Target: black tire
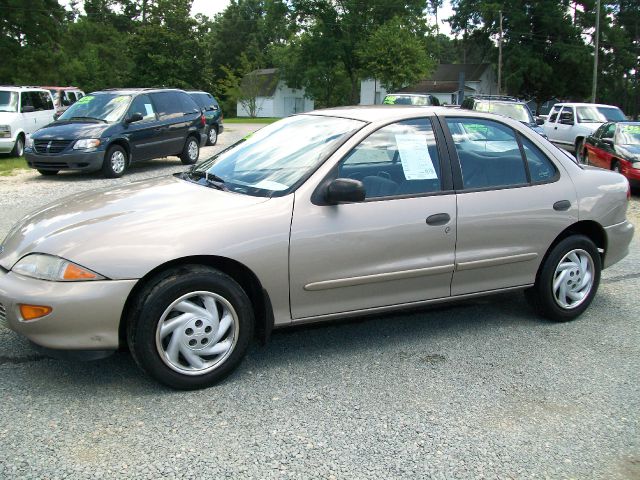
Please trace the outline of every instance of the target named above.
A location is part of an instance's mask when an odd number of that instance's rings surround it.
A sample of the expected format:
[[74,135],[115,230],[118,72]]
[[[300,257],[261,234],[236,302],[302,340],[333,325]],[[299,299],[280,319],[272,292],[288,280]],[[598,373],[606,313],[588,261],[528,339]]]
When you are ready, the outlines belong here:
[[23,135],[19,134],[17,137],[16,141],[12,150],[10,154],[11,157],[16,157],[21,158],[24,154],[24,148],[25,140]]
[[[549,251],[539,269],[534,286],[524,292],[528,301],[537,313],[551,320],[562,322],[573,320],[583,313],[591,303],[597,291],[601,273],[601,258],[596,246],[589,238],[583,235],[571,235],[558,243]],[[556,269],[565,256],[573,250],[584,252],[592,259],[592,283],[591,288],[580,303],[572,307],[565,307],[561,306],[554,293],[553,285]],[[581,280],[578,275],[577,280]]]
[[189,136],[186,141],[182,152],[179,156],[183,164],[190,165],[196,163],[199,157],[199,143],[198,139],[194,136]]
[[38,171],[41,175],[46,176],[53,176],[57,174],[58,174],[59,170],[44,170],[38,169]]
[[586,154],[585,139],[581,139],[576,142],[575,149],[576,153],[576,157],[579,163],[583,164],[587,163],[586,160],[587,157]]
[[112,145],[106,152],[102,167],[102,173],[107,178],[117,178],[122,176],[125,172],[128,166],[129,160],[126,150],[121,145]]
[[207,141],[206,146],[211,146],[216,145],[218,137],[217,125],[212,125],[209,130],[207,134]]
[[[130,350],[137,364],[148,374],[159,382],[176,389],[189,390],[209,387],[226,377],[234,370],[244,357],[254,332],[254,315],[250,300],[244,290],[229,276],[213,268],[195,265],[188,265],[174,268],[163,273],[151,280],[139,295],[129,318],[127,329],[127,339]],[[237,321],[231,329],[235,343],[231,350],[221,357],[220,362],[209,368],[214,368],[201,374],[186,374],[176,370],[175,366],[170,366],[170,360],[160,350],[157,343],[156,335],[159,323],[167,310],[179,299],[194,292],[205,292],[214,294],[226,300],[232,307]],[[182,326],[173,330],[183,335]],[[170,341],[175,333],[171,333]]]
[[617,173],[621,173],[620,166],[619,162],[615,160],[611,162],[611,170]]

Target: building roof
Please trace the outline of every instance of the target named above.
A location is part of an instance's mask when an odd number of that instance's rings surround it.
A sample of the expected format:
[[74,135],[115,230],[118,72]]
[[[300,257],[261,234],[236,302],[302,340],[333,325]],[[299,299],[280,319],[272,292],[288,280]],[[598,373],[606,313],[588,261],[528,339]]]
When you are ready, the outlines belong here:
[[255,70],[244,76],[241,81],[241,86],[243,89],[251,91],[252,94],[256,93],[255,97],[272,97],[275,93],[279,79],[278,70],[275,68],[271,68],[267,69],[261,69]]
[[464,72],[465,81],[479,81],[482,75],[491,65],[487,63],[483,63],[481,64],[439,64],[437,70],[426,80],[439,81],[453,81],[458,82],[461,71]]

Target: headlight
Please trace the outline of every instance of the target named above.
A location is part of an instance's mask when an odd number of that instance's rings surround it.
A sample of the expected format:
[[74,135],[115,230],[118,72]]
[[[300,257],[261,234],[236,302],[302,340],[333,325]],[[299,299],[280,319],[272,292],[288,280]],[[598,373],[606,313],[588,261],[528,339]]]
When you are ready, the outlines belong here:
[[0,125],[0,138],[11,138],[11,127],[8,125]]
[[43,280],[68,282],[71,281],[83,281],[100,280],[105,279],[105,277],[67,260],[62,258],[45,254],[29,254],[22,258],[13,266],[11,270],[22,275]]
[[73,149],[87,149],[96,148],[101,144],[100,139],[81,139],[77,141],[76,141],[74,145]]
[[633,162],[633,164],[632,165],[634,169],[640,169],[640,159],[636,160],[638,161]]

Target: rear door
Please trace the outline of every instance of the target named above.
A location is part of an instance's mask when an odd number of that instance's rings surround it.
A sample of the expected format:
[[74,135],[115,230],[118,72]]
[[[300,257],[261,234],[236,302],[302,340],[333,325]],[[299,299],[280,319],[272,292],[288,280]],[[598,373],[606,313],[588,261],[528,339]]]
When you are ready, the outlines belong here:
[[33,93],[38,97],[39,101],[37,128],[41,128],[47,125],[53,121],[55,112],[55,109],[52,98],[49,91],[44,90],[35,92]]
[[550,141],[555,142],[557,141],[558,137],[557,121],[558,121],[560,110],[562,109],[562,105],[555,105],[550,112],[547,120],[543,126],[545,133]]
[[451,135],[450,142],[458,160],[454,165],[454,180],[458,193],[457,209],[458,213],[456,254],[456,266],[451,288],[453,296],[533,284],[537,270],[550,244],[567,227],[578,219],[577,197],[572,182],[543,152],[531,139],[501,122],[479,118],[449,117],[445,122]]
[[436,145],[436,130],[440,128],[427,117],[390,124],[371,134],[337,163],[332,177],[351,178],[362,181],[366,190],[366,201],[336,205],[329,205],[296,196],[291,229],[290,252],[290,296],[292,317],[296,320],[317,316],[449,297],[456,238],[456,197],[451,188],[450,169],[443,157],[442,143]]
[[199,107],[186,93],[177,91],[165,91],[150,94],[159,117],[159,126],[162,140],[160,144],[162,151],[160,155],[173,155],[181,153],[185,144],[187,136],[199,111]]

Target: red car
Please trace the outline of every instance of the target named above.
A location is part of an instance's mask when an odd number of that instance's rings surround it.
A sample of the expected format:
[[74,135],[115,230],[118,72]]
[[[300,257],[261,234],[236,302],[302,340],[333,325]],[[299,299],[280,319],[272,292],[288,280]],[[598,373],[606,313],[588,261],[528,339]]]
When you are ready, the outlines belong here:
[[599,167],[616,171],[624,175],[633,187],[640,187],[640,122],[610,122],[604,124],[585,140],[584,155],[588,164]]

